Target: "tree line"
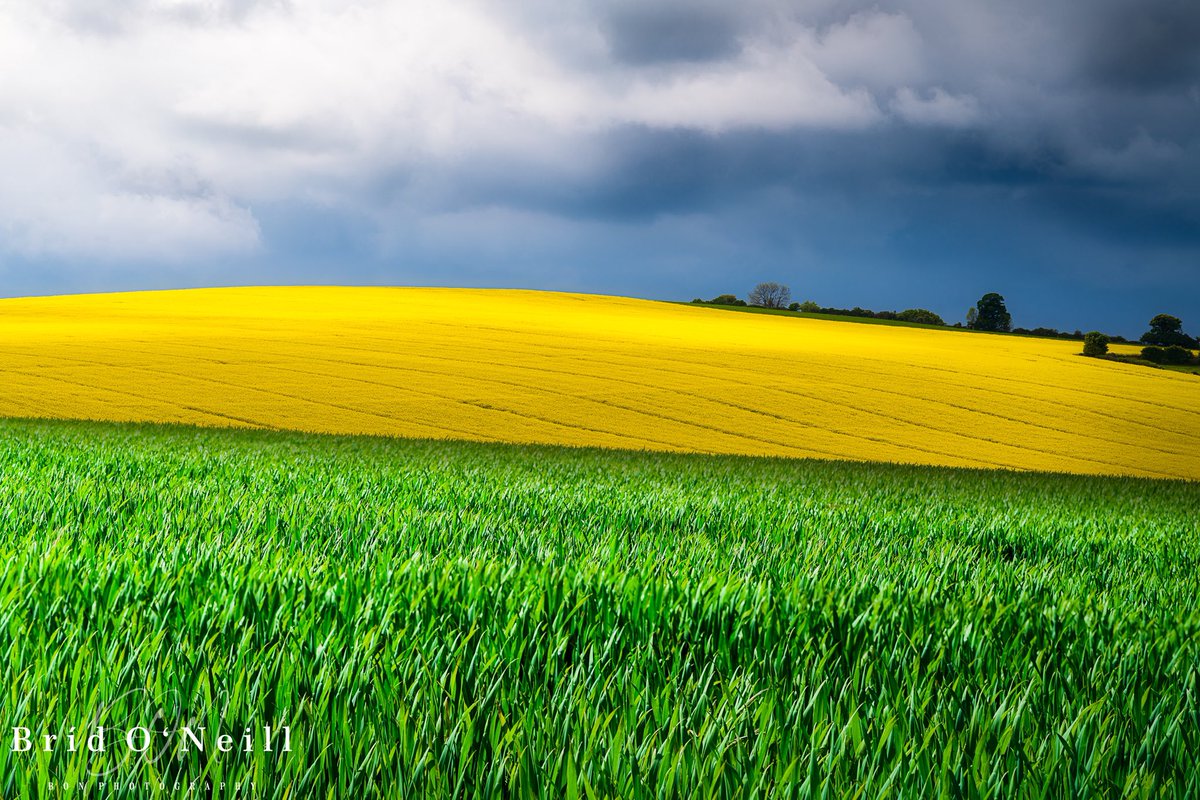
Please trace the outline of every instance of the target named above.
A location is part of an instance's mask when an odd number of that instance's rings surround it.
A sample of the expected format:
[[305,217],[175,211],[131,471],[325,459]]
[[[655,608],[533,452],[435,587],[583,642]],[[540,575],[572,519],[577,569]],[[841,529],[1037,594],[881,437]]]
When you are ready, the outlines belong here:
[[902,321],[933,325],[947,325],[940,315],[926,309],[915,308],[902,311],[874,311],[858,307],[850,309],[823,307],[810,300],[802,303],[791,302],[790,288],[777,282],[759,283],[749,294],[747,300],[743,300],[732,294],[722,294],[707,301],[697,297],[690,302],[697,304],[744,307],[748,306],[807,313],[819,313],[829,315]]
[[[827,315],[888,320],[943,326],[948,324],[937,314],[927,309],[915,308],[898,311],[875,311],[858,307],[847,309],[821,306],[813,301],[792,302],[790,287],[776,282],[765,282],[755,285],[745,301],[732,294],[721,294],[709,300],[693,299],[694,304],[760,308]],[[1108,345],[1114,343],[1133,344],[1126,338],[1094,331],[1085,333],[1080,330],[1068,332],[1046,327],[1029,329],[1012,326],[1012,317],[1002,296],[994,291],[983,295],[978,302],[967,311],[965,324],[956,322],[952,327],[992,332],[1003,332],[1084,341],[1083,355],[1101,357],[1108,355]],[[1149,329],[1137,342],[1146,345],[1137,359],[1155,364],[1200,364],[1200,357],[1194,356],[1190,350],[1200,347],[1200,340],[1183,333],[1181,319],[1168,314],[1158,314],[1150,321]],[[1109,356],[1127,361],[1126,357]]]
[[[811,300],[800,303],[791,301],[791,292],[788,286],[774,282],[766,282],[755,285],[745,301],[732,294],[721,294],[709,300],[694,298],[691,303],[740,307],[755,307],[796,312],[908,322],[930,325],[948,326],[942,317],[935,312],[922,308],[912,308],[901,311],[875,311],[856,306],[850,309],[821,306]],[[1007,332],[1011,330],[1011,316],[1005,307],[1003,296],[995,293],[990,293],[983,296],[977,305],[968,310],[966,327],[978,330]],[[956,323],[953,327],[963,327],[962,323]],[[1023,332],[1022,328],[1012,332]]]

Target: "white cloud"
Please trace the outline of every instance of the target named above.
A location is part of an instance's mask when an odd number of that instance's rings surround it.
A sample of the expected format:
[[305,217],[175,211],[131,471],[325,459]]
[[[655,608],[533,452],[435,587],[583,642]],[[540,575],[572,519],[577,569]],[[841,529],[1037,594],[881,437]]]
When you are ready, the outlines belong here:
[[0,125],[0,241],[5,249],[26,255],[78,258],[101,261],[150,259],[169,262],[254,250],[259,246],[259,227],[251,214],[230,198],[187,179],[184,172],[128,172],[127,166],[80,146],[39,135],[40,131]]
[[[0,2],[0,168],[5,171],[0,197],[0,249],[124,259],[200,258],[263,246],[252,209],[264,202],[306,200],[356,207],[371,202],[364,189],[385,174],[418,174],[432,164],[487,160],[528,164],[550,176],[584,174],[605,164],[598,134],[623,125],[697,129],[716,134],[742,129],[861,128],[884,118],[876,99],[923,77],[920,39],[907,16],[870,12],[821,29],[797,20],[787,4],[760,3],[755,13],[772,25],[738,29],[738,47],[709,62],[633,65],[613,62],[588,8],[555,17],[565,33],[557,40],[529,29],[534,22],[489,0],[433,4],[376,0],[53,0],[43,3]],[[918,124],[965,125],[978,113],[974,99],[937,89],[925,97],[902,87],[889,110]]]
[[614,118],[665,127],[693,127],[715,132],[741,127],[754,127],[778,130],[797,127],[857,128],[871,124],[881,118],[871,94],[861,89],[845,90],[828,79],[812,62],[803,46],[799,44],[785,50],[752,46],[736,64],[716,67],[702,72],[687,72],[655,82],[636,80],[627,92],[611,100]]

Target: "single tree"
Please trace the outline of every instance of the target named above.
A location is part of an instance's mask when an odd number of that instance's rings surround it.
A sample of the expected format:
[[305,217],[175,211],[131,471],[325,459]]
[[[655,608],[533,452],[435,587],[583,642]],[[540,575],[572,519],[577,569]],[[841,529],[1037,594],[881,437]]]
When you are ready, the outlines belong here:
[[1162,313],[1152,318],[1149,324],[1150,328],[1149,333],[1159,335],[1177,333],[1182,332],[1182,322],[1180,318],[1168,314]]
[[748,297],[750,305],[776,309],[783,309],[789,304],[791,297],[789,287],[775,282],[764,282],[755,286]]
[[1011,316],[1005,305],[1004,298],[997,293],[988,293],[983,296],[975,307],[976,315],[974,323],[970,327],[982,331],[1007,332],[1011,330]]
[[1083,354],[1086,356],[1091,356],[1096,357],[1105,355],[1108,351],[1109,337],[1102,333],[1097,331],[1091,331],[1084,335]]
[[1196,341],[1182,331],[1182,323],[1179,318],[1168,314],[1159,314],[1150,320],[1150,330],[1143,334],[1140,341],[1146,344],[1167,346],[1176,345],[1186,348],[1196,346]]
[[978,313],[976,308],[973,305],[966,314],[966,327],[972,329],[974,328],[978,317]]
[[817,303],[811,300],[800,303],[799,310],[803,312],[810,313],[820,312],[821,308]]

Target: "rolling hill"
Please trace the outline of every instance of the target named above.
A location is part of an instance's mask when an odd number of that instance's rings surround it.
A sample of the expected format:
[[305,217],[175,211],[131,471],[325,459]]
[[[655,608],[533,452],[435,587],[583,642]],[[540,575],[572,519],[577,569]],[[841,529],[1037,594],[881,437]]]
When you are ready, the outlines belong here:
[[1194,376],[1082,358],[1074,342],[747,314],[636,299],[529,291],[410,288],[289,287],[216,289],[0,299],[0,416],[99,419],[677,451],[821,458],[1200,479],[1200,381]]

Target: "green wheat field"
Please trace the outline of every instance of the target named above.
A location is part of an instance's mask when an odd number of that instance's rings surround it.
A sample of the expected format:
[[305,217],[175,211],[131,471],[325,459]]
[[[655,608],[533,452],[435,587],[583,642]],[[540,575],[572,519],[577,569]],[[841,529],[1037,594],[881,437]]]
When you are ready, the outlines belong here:
[[[1200,484],[1170,481],[196,429],[184,427],[0,420],[0,664],[6,686],[0,784],[2,798],[174,796],[177,782],[207,785],[193,797],[787,798],[792,797],[1019,798],[1200,797]],[[16,725],[62,737],[97,725],[126,729],[290,730],[290,751],[222,753],[181,748],[13,751],[9,734]]]

